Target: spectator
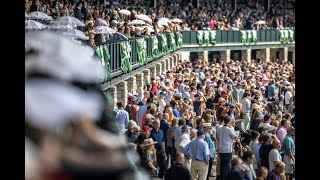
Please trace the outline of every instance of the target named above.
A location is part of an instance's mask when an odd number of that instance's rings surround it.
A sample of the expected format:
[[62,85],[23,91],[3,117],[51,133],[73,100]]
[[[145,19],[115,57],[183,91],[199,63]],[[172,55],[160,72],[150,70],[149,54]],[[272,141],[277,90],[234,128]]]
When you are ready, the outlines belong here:
[[177,180],[175,179],[184,180],[191,180],[192,178],[189,169],[182,165],[186,164],[185,163],[185,158],[184,154],[179,152],[180,153],[177,153],[175,157],[175,161],[174,165],[169,168],[167,173],[165,177],[165,180]]
[[268,174],[268,169],[266,167],[262,166],[258,169],[257,174],[257,179],[255,180],[265,180],[267,178]]
[[273,140],[273,148],[269,153],[269,170],[271,170],[275,169],[275,164],[279,162],[282,162],[282,158],[279,151],[281,150],[281,142],[279,140],[275,140],[274,142]]
[[120,102],[117,102],[117,105],[118,109],[116,111],[116,120],[119,126],[119,128],[122,133],[125,132],[125,127],[126,129],[129,121],[129,116],[128,112],[124,110],[124,104],[121,100]]
[[280,180],[281,178],[281,174],[284,173],[285,169],[285,164],[283,162],[279,162],[275,165],[275,169],[274,169],[270,171],[269,172],[267,178],[267,180]]
[[233,180],[238,179],[245,180],[249,180],[249,178],[242,170],[242,160],[239,158],[233,158],[231,161],[231,169],[225,176],[224,180]]
[[294,169],[295,163],[295,143],[293,139],[294,134],[295,132],[295,128],[291,126],[287,128],[287,134],[283,142],[283,144],[282,151],[284,155],[283,157],[283,161],[285,164],[285,174],[287,179],[291,180]]
[[243,161],[242,166],[244,173],[245,171],[250,180],[255,180],[257,176],[256,175],[253,165],[254,159],[254,153],[251,151],[247,151],[243,153],[243,158],[242,156]]

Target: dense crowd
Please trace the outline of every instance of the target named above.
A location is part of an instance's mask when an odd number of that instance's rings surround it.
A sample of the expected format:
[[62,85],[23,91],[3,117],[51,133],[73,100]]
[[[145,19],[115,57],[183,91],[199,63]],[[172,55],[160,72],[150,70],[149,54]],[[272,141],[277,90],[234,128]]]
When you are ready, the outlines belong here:
[[[89,36],[91,41],[99,42],[110,39],[114,39],[118,40],[144,36],[148,37],[152,34],[182,30],[229,30],[258,29],[270,29],[268,28],[282,29],[286,27],[295,27],[295,5],[294,1],[277,0],[271,0],[269,12],[266,8],[263,1],[255,0],[241,0],[237,1],[236,8],[233,7],[232,1],[224,0],[207,0],[199,1],[198,5],[193,1],[156,1],[158,6],[154,7],[153,1],[89,1],[77,2],[59,1],[41,2],[38,0],[31,1],[25,0],[25,13],[37,11],[43,12],[55,18],[62,16],[73,16],[86,23],[86,27],[82,29]],[[96,32],[96,27],[104,26],[112,28],[112,33],[102,35]],[[149,17],[143,18],[144,22],[137,24],[130,23],[137,19],[135,15],[145,15]],[[177,18],[182,21],[162,23],[163,18],[172,19]],[[124,8],[130,10],[129,14],[121,12]],[[121,34],[112,35],[115,31]]]
[[[161,178],[170,179],[177,177],[181,179],[207,179],[211,176],[217,176],[217,179],[263,179],[274,180],[286,177],[291,180],[294,172],[295,150],[294,138],[295,126],[294,114],[295,110],[295,83],[294,66],[289,63],[264,63],[237,61],[228,63],[222,62],[206,62],[199,59],[192,63],[188,61],[182,61],[174,68],[167,72],[163,72],[160,77],[153,78],[150,84],[145,84],[143,96],[128,94],[128,105],[118,102],[118,108],[115,112],[117,121],[122,132],[126,134],[130,143],[139,153],[141,160],[141,164],[153,177],[157,176]],[[213,162],[217,163],[217,169],[212,169]]]

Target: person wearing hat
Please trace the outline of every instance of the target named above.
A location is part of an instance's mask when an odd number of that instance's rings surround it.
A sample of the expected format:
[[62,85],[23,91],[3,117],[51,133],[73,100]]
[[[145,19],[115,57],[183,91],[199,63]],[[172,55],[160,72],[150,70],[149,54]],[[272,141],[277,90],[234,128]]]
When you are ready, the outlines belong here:
[[284,155],[283,157],[283,161],[285,164],[285,174],[287,179],[292,179],[292,177],[291,177],[294,171],[295,159],[295,143],[293,139],[295,132],[295,128],[292,126],[291,126],[287,128],[287,134],[284,140],[283,141],[282,147],[282,151]]
[[149,139],[151,132],[150,133],[151,129],[149,126],[145,125],[141,127],[143,128],[141,129],[143,134],[145,134]]
[[129,116],[130,120],[132,120],[136,121],[136,115],[140,107],[138,104],[138,103],[140,100],[138,96],[136,95],[132,97],[132,103],[129,110]]
[[184,147],[184,154],[190,158],[191,160],[192,158],[191,167],[191,174],[193,179],[206,180],[207,178],[209,159],[210,161],[210,154],[208,145],[204,140],[205,136],[205,132],[201,129],[200,128],[197,132],[197,139],[196,139],[192,141]]
[[157,158],[156,152],[157,152],[154,146],[157,142],[153,141],[153,139],[152,138],[148,138],[143,141],[143,142],[140,146],[145,150],[143,155],[145,158],[141,159],[145,161],[146,167],[146,171],[153,177],[157,177],[159,173],[159,169],[158,171],[157,166],[156,156]]
[[205,133],[205,141],[208,145],[210,153],[209,155],[210,157],[208,168],[207,180],[209,180],[209,177],[214,177],[214,176],[211,172],[213,164],[214,158],[215,160],[216,152],[216,151],[214,143],[211,138],[210,135],[211,137],[212,131],[212,127],[211,123],[203,123],[203,129]]

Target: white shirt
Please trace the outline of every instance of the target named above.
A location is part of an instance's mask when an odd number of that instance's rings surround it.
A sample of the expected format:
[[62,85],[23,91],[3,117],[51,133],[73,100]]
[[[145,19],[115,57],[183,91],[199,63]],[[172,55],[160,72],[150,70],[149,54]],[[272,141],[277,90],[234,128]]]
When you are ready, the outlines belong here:
[[260,123],[258,127],[258,128],[263,127],[264,129],[268,129],[272,126],[268,123]]
[[235,139],[236,135],[234,131],[229,127],[228,126],[224,126],[220,128],[218,132],[219,148],[219,153],[232,153],[233,151],[233,140]]
[[215,135],[216,139],[216,148],[217,152],[219,149],[219,144],[218,137],[218,133],[220,128],[224,126],[222,125],[217,125],[216,128],[216,137]]
[[189,142],[190,144],[190,135],[186,133],[183,133],[178,139],[178,147],[176,147],[178,153],[179,152],[184,153],[183,149]]
[[163,99],[165,98],[163,98],[159,100],[159,111],[162,112],[164,111],[166,104],[165,100]]
[[251,104],[250,100],[246,98],[244,98],[240,101],[242,105],[242,110],[240,110],[244,113],[250,112],[250,108]]
[[242,167],[245,172],[246,169],[250,169],[250,173],[249,176],[250,180],[255,180],[256,178],[255,170],[254,169],[252,164],[248,164],[247,162],[243,162]]
[[272,149],[269,153],[269,159],[268,157],[269,165],[269,171],[275,169],[275,165],[274,161],[280,161],[281,163],[282,159],[282,158],[278,150],[276,149]]
[[290,100],[292,96],[292,93],[288,91],[285,93],[285,104],[290,104]]

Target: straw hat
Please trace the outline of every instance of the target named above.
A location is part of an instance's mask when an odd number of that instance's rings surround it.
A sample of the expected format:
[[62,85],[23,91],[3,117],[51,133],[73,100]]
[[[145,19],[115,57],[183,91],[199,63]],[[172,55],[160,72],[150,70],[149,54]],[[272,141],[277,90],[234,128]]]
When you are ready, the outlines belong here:
[[154,142],[152,138],[148,138],[147,140],[146,138],[141,146],[144,146],[142,147],[146,146],[153,145],[157,143],[158,142]]

